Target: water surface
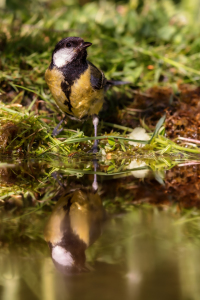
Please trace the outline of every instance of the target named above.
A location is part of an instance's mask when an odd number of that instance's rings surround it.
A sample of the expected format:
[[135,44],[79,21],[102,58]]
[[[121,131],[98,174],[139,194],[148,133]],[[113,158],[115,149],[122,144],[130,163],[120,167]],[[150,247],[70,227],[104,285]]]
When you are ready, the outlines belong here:
[[[59,176],[60,183],[51,178],[51,184],[47,182],[46,190],[41,194],[40,207],[31,202],[32,196],[36,197],[39,189],[29,192],[29,198],[19,194],[10,196],[7,206],[1,205],[0,256],[0,299],[4,300],[43,299],[51,300],[58,299],[92,299],[134,299],[138,300],[155,299],[199,299],[200,288],[198,283],[200,279],[199,262],[200,255],[199,246],[200,229],[198,205],[193,205],[189,187],[187,192],[183,190],[171,190],[171,182],[179,181],[178,171],[172,172],[165,175],[165,187],[150,175],[150,179],[137,178],[132,175],[124,178],[113,179],[98,177],[98,183],[99,187],[97,191],[92,188],[93,174],[79,179],[73,176],[67,179],[67,183]],[[190,176],[190,182],[198,177],[198,168]],[[8,183],[4,178],[2,188],[8,188]],[[65,250],[52,254],[55,248],[60,251],[60,247]],[[187,186],[187,182],[185,178],[182,182]],[[68,255],[66,260],[66,255],[62,258],[63,252]],[[189,196],[186,204],[185,195]]]

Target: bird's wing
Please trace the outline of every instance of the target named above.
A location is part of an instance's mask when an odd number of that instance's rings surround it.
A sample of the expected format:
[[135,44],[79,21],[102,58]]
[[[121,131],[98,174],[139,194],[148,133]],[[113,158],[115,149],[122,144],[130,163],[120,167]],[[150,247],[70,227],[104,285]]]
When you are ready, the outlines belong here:
[[88,60],[88,63],[90,67],[91,80],[91,84],[93,88],[99,90],[97,89],[101,89],[105,86],[106,80],[106,79],[103,72],[100,70],[90,62]]

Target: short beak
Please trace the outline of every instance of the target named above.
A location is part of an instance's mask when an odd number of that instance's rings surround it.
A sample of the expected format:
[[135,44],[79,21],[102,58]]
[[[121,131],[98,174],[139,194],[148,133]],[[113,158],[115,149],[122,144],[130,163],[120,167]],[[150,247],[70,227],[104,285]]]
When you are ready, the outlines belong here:
[[85,49],[93,44],[89,42],[84,42],[76,48],[75,51],[79,52],[83,50],[84,49]]
[[92,43],[88,42],[84,42],[83,44],[82,42],[81,48],[86,48],[92,45]]

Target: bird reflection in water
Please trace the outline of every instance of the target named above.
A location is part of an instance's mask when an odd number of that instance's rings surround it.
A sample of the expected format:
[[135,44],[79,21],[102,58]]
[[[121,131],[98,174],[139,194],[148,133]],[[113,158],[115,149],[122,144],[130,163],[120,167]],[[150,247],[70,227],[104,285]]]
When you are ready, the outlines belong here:
[[83,188],[73,191],[65,191],[61,196],[56,204],[45,229],[45,239],[50,247],[52,259],[57,269],[63,273],[67,274],[69,273],[89,271],[91,268],[86,263],[85,251],[89,246],[93,244],[100,235],[103,222],[105,218],[105,212],[103,208],[101,199],[97,192],[98,184],[97,185],[96,175],[94,175],[94,180],[92,188]]

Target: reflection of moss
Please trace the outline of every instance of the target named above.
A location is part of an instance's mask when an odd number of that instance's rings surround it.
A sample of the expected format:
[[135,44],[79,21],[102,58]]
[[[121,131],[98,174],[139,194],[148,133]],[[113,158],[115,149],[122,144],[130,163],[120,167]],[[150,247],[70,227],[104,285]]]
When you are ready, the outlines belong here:
[[[48,176],[46,176],[45,171],[47,172],[49,167],[44,163],[39,164],[37,163],[32,163],[26,164],[27,163],[18,165],[9,164],[4,164],[0,169],[0,182],[1,186],[0,197],[3,200],[9,199],[13,195],[22,195],[23,200],[24,204],[29,203],[38,199],[44,194],[43,189],[47,185],[49,181],[47,181]],[[53,185],[50,187],[53,188]]]
[[0,238],[1,248],[5,249],[12,251],[12,247],[21,254],[23,253],[27,255],[27,249],[41,248],[45,249],[45,244],[43,236],[43,231],[44,225],[49,215],[44,209],[39,210],[35,208],[29,208],[19,210],[14,212],[10,211],[3,213],[1,210],[1,225]]
[[[132,175],[132,178],[137,177],[142,179],[146,178],[155,178],[162,186],[165,181],[170,190],[174,189],[175,193],[179,186],[182,186],[181,191],[177,196],[184,195],[187,199],[187,191],[193,190],[193,198],[194,202],[198,200],[198,194],[192,186],[198,187],[196,173],[187,173],[188,167],[184,169],[186,173],[182,179],[176,171],[178,169],[171,169],[178,164],[184,163],[185,159],[180,158],[180,156],[156,156],[152,157],[146,154],[146,156],[138,156],[136,154],[134,159],[121,159],[123,158],[113,159],[99,158],[98,163],[98,168],[95,173],[93,163],[88,156],[88,160],[75,157],[71,158],[67,157],[61,161],[57,160],[50,160],[46,163],[39,160],[26,162],[16,163],[1,163],[0,168],[0,182],[1,186],[0,193],[0,198],[2,202],[6,200],[11,207],[16,196],[26,206],[39,201],[48,201],[55,195],[61,186],[69,186],[76,188],[82,185],[88,185],[88,178],[91,185],[94,178],[94,173],[106,180],[111,180],[111,178],[123,178]],[[191,164],[190,170],[193,170],[193,166],[194,161],[188,161],[187,164]],[[189,187],[189,178],[194,183]],[[148,189],[141,189],[142,192],[147,193]],[[146,184],[152,180],[146,179]],[[152,183],[150,191],[153,191],[153,185]],[[172,174],[171,178],[166,174]],[[157,197],[155,192],[153,199]],[[185,181],[187,181],[187,185],[185,187]]]

